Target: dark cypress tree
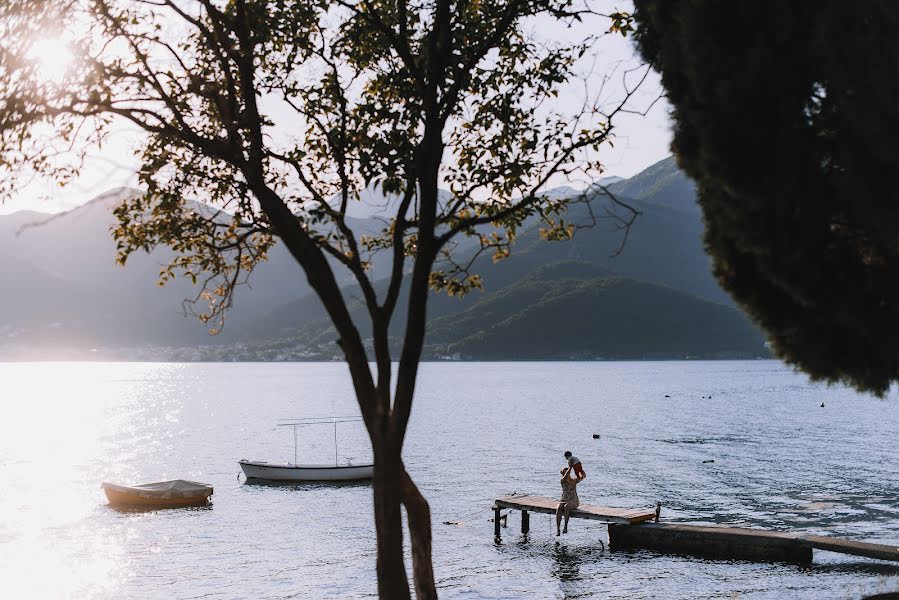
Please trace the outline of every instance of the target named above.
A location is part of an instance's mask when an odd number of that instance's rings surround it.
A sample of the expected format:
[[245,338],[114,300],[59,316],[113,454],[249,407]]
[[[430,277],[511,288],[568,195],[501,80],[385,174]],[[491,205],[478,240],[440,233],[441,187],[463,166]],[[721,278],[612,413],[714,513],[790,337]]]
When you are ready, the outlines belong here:
[[777,354],[817,379],[844,382],[881,395],[899,375],[899,206],[896,181],[899,168],[899,2],[877,0],[855,3],[834,0],[804,1],[636,0],[637,41],[643,55],[660,73],[673,109],[674,149],[682,168],[697,182],[706,225],[705,242],[721,285],[763,326]]

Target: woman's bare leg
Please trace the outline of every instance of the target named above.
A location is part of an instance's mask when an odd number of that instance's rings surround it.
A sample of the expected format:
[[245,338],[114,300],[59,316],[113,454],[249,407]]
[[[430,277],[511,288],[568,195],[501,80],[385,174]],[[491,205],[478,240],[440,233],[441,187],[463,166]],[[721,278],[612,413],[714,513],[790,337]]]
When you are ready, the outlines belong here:
[[571,510],[570,505],[571,504],[566,502],[564,505],[564,524],[563,533],[567,533],[568,524]]
[[560,534],[560,526],[562,518],[563,511],[567,505],[567,503],[559,503],[557,507],[556,515],[557,535],[558,537]]

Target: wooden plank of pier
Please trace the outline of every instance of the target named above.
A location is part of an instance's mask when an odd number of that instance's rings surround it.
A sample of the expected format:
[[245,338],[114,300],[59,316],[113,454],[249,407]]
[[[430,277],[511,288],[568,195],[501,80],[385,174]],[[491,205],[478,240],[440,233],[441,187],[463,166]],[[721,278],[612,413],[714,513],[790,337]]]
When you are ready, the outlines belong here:
[[[504,496],[495,500],[494,509],[495,537],[500,538],[501,515],[500,511],[503,507],[522,511],[521,532],[525,535],[529,530],[529,512],[555,514],[558,506],[558,500],[541,496],[527,495],[525,496]],[[634,524],[643,522],[657,517],[657,511],[635,510],[580,504],[579,508],[571,511],[570,517],[602,521],[608,523]]]
[[[584,504],[580,504],[578,508],[570,512],[571,518],[582,518],[614,523],[633,524],[656,518],[655,510],[640,510],[616,508]],[[543,513],[555,514],[559,501],[555,499],[539,496],[529,495],[525,496],[506,496],[499,498],[494,502],[496,507]]]
[[812,548],[882,560],[899,561],[899,546],[861,542],[825,536],[803,535],[800,539],[803,544]]

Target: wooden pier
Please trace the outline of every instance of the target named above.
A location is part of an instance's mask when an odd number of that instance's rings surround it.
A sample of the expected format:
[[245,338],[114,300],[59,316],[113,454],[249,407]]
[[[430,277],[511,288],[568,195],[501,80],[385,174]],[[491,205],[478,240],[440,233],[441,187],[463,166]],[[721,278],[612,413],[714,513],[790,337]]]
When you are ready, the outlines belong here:
[[[528,533],[529,527],[529,512],[555,514],[558,500],[540,496],[527,495],[525,496],[506,496],[496,499],[494,503],[495,519],[495,535],[500,538],[500,512],[503,507],[522,511],[522,533]],[[570,514],[571,518],[580,518],[601,521],[607,523],[618,523],[630,525],[658,518],[658,507],[654,510],[647,511],[615,508],[582,504]]]
[[[581,504],[579,508],[571,512],[571,518],[597,520],[608,524],[609,541],[611,550],[646,549],[662,553],[695,555],[709,558],[783,562],[805,564],[812,562],[813,549],[823,550],[887,561],[899,561],[899,546],[861,542],[832,537],[734,527],[664,523],[658,523],[660,504],[653,510],[633,510]],[[501,538],[501,509],[505,508],[522,511],[521,530],[525,535],[529,529],[529,512],[555,514],[558,501],[549,497],[529,496],[505,496],[495,500],[495,537]]]

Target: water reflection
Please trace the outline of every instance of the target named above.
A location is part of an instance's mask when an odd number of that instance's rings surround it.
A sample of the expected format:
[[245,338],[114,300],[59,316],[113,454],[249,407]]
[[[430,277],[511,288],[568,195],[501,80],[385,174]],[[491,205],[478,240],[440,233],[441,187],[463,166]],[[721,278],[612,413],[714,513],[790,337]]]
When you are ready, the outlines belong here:
[[[99,470],[117,461],[108,453],[110,439],[121,435],[118,429],[124,423],[111,413],[125,414],[121,384],[97,378],[97,369],[79,364],[0,364],[4,417],[0,422],[0,478],[10,486],[0,497],[0,532],[4,532],[0,565],[0,578],[4,583],[4,598],[90,598],[104,595],[118,586],[128,567],[120,539],[100,524],[106,511],[100,505]],[[117,368],[121,372],[146,372],[146,367]]]
[[299,492],[303,491],[336,489],[367,488],[371,488],[371,480],[327,481],[310,481],[306,482],[254,479],[245,479],[242,485],[252,488],[261,487],[268,487],[294,490]]
[[580,577],[580,567],[584,560],[583,550],[571,551],[567,544],[557,541],[552,548],[551,556],[553,560],[553,568],[551,572],[552,576],[562,582],[575,581]]
[[116,506],[108,504],[103,507],[107,510],[124,515],[134,514],[138,514],[142,515],[163,512],[171,512],[175,511],[182,512],[205,512],[213,510],[213,503],[211,502],[206,505],[202,506]]
[[[811,568],[695,559],[642,552],[603,552],[601,527],[575,522],[571,534],[556,541],[553,516],[532,514],[530,535],[519,537],[520,515],[513,516],[500,544],[492,545],[491,500],[514,491],[556,496],[556,468],[562,450],[572,446],[594,475],[583,484],[582,501],[613,506],[652,506],[662,499],[667,520],[725,520],[749,526],[792,528],[882,543],[899,542],[895,488],[899,449],[899,402],[860,397],[849,390],[810,385],[772,363],[648,363],[424,364],[406,450],[407,465],[432,506],[436,570],[444,599],[599,597],[640,598],[753,597],[837,598],[899,588],[899,567],[820,552]],[[374,536],[370,482],[242,482],[237,461],[246,456],[279,457],[292,442],[271,424],[284,415],[346,414],[357,410],[345,367],[339,364],[0,364],[0,478],[0,597],[17,599],[206,598],[368,598],[376,593]],[[215,486],[214,506],[138,512],[120,511],[107,507],[100,481],[140,482],[179,479],[207,481]],[[562,386],[567,405],[580,417],[564,430],[546,416],[547,400],[559,397]],[[367,450],[364,436],[346,442],[347,453],[362,455]],[[677,410],[652,399],[677,392]],[[827,411],[819,409],[822,389],[827,393]],[[321,437],[320,448],[332,448],[333,438]]]
[[863,573],[883,577],[899,577],[899,565],[892,563],[850,558],[844,560],[847,562],[833,563],[821,563],[821,555],[820,551],[816,551],[815,563],[806,568],[810,569],[817,573],[837,573],[856,574]]

